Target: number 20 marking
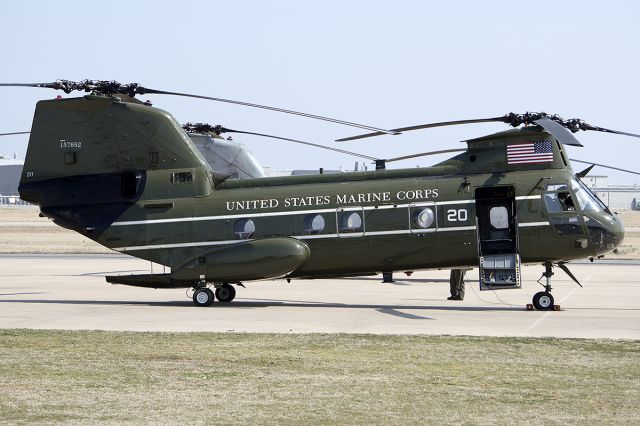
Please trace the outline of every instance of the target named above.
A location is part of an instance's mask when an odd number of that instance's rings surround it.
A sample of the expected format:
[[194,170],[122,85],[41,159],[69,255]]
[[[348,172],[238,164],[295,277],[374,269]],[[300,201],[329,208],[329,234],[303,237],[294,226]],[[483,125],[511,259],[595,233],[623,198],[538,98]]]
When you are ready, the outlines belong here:
[[454,222],[459,221],[463,222],[467,221],[468,217],[468,213],[466,209],[460,209],[458,210],[454,209],[449,209],[451,210],[447,210],[447,220],[450,222]]

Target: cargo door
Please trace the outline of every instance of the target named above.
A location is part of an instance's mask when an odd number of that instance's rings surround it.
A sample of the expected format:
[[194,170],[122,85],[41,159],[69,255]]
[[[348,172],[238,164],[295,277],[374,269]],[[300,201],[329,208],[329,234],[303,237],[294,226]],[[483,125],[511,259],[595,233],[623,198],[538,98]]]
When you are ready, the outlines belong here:
[[521,287],[519,253],[517,231],[517,218],[515,204],[515,188],[510,186],[489,187],[477,188],[475,193],[476,199],[477,230],[478,240],[480,290],[490,290]]

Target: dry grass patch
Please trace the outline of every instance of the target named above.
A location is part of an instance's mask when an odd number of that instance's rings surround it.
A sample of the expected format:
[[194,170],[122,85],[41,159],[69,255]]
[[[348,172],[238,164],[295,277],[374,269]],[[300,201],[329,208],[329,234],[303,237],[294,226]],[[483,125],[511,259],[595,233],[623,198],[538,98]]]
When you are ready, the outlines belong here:
[[354,335],[200,334],[81,332],[0,330],[0,421],[12,423],[32,422],[183,423],[340,423],[359,424],[408,423],[525,423],[586,422],[638,424],[640,418],[636,405],[640,394],[640,342],[544,339]]
[[621,245],[618,248],[618,254],[612,253],[606,256],[609,258],[632,259],[640,259],[640,211],[624,211],[619,214],[625,226],[625,238]]

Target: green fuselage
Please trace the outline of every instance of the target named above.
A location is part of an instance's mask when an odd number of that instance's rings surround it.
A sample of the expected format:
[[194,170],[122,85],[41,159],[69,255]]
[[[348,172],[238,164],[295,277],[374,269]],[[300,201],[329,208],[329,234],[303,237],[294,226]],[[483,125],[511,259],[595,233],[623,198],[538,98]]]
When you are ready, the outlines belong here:
[[[621,221],[595,199],[580,193],[560,143],[541,128],[523,128],[468,141],[468,150],[433,167],[399,170],[381,170],[330,175],[234,180],[215,174],[171,114],[152,107],[122,102],[117,98],[91,95],[79,98],[38,102],[20,186],[21,198],[40,205],[42,212],[60,225],[77,231],[112,249],[172,267],[171,279],[187,286],[200,280],[223,281],[282,277],[318,277],[433,268],[450,268],[477,265],[483,243],[491,243],[491,235],[509,233],[508,247],[526,263],[551,262],[594,256],[613,250],[622,240],[624,233]],[[547,152],[529,163],[509,159],[507,147],[543,144]],[[574,201],[556,211],[550,208],[569,197]],[[477,194],[483,194],[481,221],[479,217]],[[507,197],[494,202],[489,197]]]
[[[484,174],[466,176],[469,183],[461,190],[462,176],[433,175],[447,170],[435,168],[354,173],[336,176],[297,177],[256,179],[249,181],[226,181],[207,196],[196,198],[174,198],[172,208],[163,207],[159,201],[142,201],[125,212],[97,241],[115,250],[174,267],[203,254],[215,247],[238,243],[250,239],[288,236],[304,241],[310,248],[310,259],[290,276],[318,276],[432,268],[445,268],[476,265],[479,259],[474,191],[477,187],[494,186],[514,186],[520,256],[524,263],[564,260],[594,256],[612,249],[595,244],[581,218],[579,225],[583,231],[569,236],[559,234],[551,224],[542,197],[544,185],[548,182],[561,183],[570,181],[571,175],[567,170],[549,170],[543,185],[538,171],[513,172],[500,176]],[[412,212],[428,206],[435,212],[435,223],[427,229],[418,228],[412,221]],[[340,231],[340,216],[352,211],[362,215],[362,227],[355,231]],[[320,215],[324,222],[324,228],[315,234],[305,228],[305,218]],[[237,236],[233,226],[247,218],[253,222],[255,230],[249,235]],[[587,241],[586,247],[575,245],[580,238]],[[601,217],[609,213],[600,212],[599,221],[609,223]],[[559,214],[575,215],[576,211]]]

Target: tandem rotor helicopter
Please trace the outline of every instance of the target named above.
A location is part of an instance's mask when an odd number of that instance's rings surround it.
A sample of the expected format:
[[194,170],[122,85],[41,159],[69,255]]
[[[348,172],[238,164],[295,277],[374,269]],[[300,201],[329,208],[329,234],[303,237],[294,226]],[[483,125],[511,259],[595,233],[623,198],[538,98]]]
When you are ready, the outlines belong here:
[[[170,267],[169,273],[116,276],[106,276],[109,283],[155,288],[194,288],[193,301],[196,306],[210,306],[214,301],[231,302],[237,294],[234,286],[250,280],[342,277],[423,269],[479,267],[480,290],[521,288],[520,264],[543,264],[544,290],[533,295],[533,305],[540,310],[554,309],[551,287],[552,268],[557,265],[579,284],[565,264],[570,260],[600,256],[616,249],[625,236],[622,221],[580,181],[594,166],[574,174],[564,145],[582,146],[571,132],[588,130],[640,137],[639,135],[592,126],[579,119],[567,120],[543,113],[510,114],[488,118],[434,123],[387,130],[321,116],[233,100],[151,89],[139,85],[93,80],[78,82],[59,80],[52,83],[0,84],[4,86],[37,87],[89,93],[80,97],[39,101],[36,107],[19,190],[21,199],[39,205],[42,215],[113,250]],[[181,126],[171,114],[134,98],[142,94],[166,94],[230,103],[322,120],[358,128],[370,133],[336,140],[343,141],[428,128],[484,122],[503,122],[515,128],[466,141],[466,149],[434,151],[383,160],[341,149],[298,140],[198,123]],[[232,179],[232,172],[213,169],[192,141],[193,135],[219,138],[222,133],[244,133],[306,144],[375,161],[375,170],[340,174]],[[385,163],[409,158],[456,151],[456,155],[431,167],[389,170]]]

